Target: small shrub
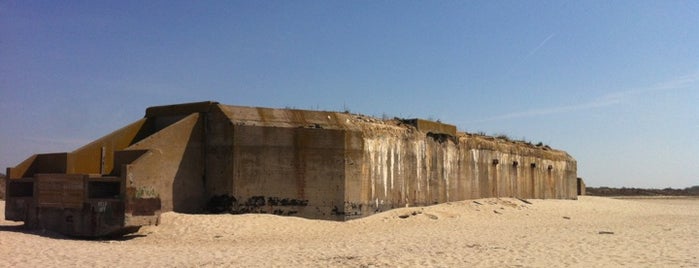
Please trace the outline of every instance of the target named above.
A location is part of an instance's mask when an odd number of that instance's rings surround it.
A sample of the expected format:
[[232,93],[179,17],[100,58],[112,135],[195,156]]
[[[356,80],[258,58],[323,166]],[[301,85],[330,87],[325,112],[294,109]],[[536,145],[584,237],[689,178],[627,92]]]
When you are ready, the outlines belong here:
[[495,136],[497,137],[496,138],[508,141],[511,141],[510,137],[504,134],[499,134]]

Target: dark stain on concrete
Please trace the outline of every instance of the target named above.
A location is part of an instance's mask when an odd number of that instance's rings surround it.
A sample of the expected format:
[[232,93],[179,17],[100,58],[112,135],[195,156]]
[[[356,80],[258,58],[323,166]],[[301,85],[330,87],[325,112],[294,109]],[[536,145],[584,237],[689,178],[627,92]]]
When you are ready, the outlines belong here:
[[232,196],[223,194],[225,195],[216,195],[210,198],[206,205],[206,211],[210,213],[216,213],[214,214],[224,213],[228,213],[232,211],[235,203],[237,205],[237,200]]
[[209,199],[206,206],[206,211],[209,213],[213,213],[217,214],[222,213],[240,214],[249,213],[271,213],[277,215],[291,215],[298,214],[300,211],[293,209],[285,209],[289,207],[304,207],[308,205],[308,200],[304,200],[288,198],[257,196],[253,196],[249,198],[244,202],[238,202],[234,196],[223,194],[225,195],[216,195]]
[[160,198],[137,198],[132,200],[128,203],[127,212],[131,212],[132,216],[151,216],[155,215],[155,212],[161,210],[161,202]]
[[308,204],[308,200],[293,199],[287,198],[272,197],[268,197],[267,202],[270,206],[307,206]]

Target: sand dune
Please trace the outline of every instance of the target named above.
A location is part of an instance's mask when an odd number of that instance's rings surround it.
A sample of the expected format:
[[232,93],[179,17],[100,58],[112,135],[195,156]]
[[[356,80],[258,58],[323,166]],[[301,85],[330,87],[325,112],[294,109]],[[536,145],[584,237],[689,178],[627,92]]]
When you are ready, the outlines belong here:
[[136,266],[171,267],[218,266],[247,267],[251,266],[318,267],[338,266],[355,267],[402,267],[425,266],[450,267],[548,267],[575,266],[579,267],[644,266],[699,267],[699,199],[645,200],[622,200],[585,196],[577,200],[530,200],[530,204],[511,198],[453,202],[427,207],[403,208],[348,222],[333,222],[267,215],[196,215],[164,213],[159,226],[145,226],[138,233],[120,240],[87,241],[70,239],[47,231],[26,231],[13,222],[0,221],[0,267],[73,266],[116,267]]

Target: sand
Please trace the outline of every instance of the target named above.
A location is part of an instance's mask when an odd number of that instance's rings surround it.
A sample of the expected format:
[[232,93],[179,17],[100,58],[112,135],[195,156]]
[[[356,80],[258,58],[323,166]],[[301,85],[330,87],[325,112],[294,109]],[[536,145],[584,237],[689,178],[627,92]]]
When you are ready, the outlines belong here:
[[[57,267],[70,266],[93,267],[185,267],[215,266],[248,267],[409,267],[420,266],[449,267],[659,267],[699,267],[699,199],[616,199],[584,196],[577,200],[530,200],[530,204],[511,198],[453,202],[427,207],[403,208],[348,222],[333,222],[267,215],[196,215],[163,213],[160,226],[146,226],[137,233],[118,240],[75,240],[47,231],[22,229],[18,223],[0,220],[0,267]],[[0,201],[0,210],[4,208],[4,202]]]

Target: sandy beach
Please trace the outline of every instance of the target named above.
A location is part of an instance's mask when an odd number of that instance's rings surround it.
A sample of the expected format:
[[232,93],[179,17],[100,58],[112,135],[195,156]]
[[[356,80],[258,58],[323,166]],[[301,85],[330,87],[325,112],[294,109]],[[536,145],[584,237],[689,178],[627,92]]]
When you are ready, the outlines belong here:
[[[70,266],[93,267],[224,267],[412,267],[419,266],[452,267],[609,267],[621,266],[642,267],[699,267],[699,199],[618,199],[584,196],[576,200],[528,200],[531,204],[512,198],[459,201],[427,207],[402,208],[347,222],[333,222],[267,215],[198,215],[163,213],[160,225],[143,227],[139,232],[117,240],[78,240],[41,230],[25,230],[16,222],[0,220],[0,267],[59,267]],[[0,201],[0,207],[4,216],[4,201]]]

